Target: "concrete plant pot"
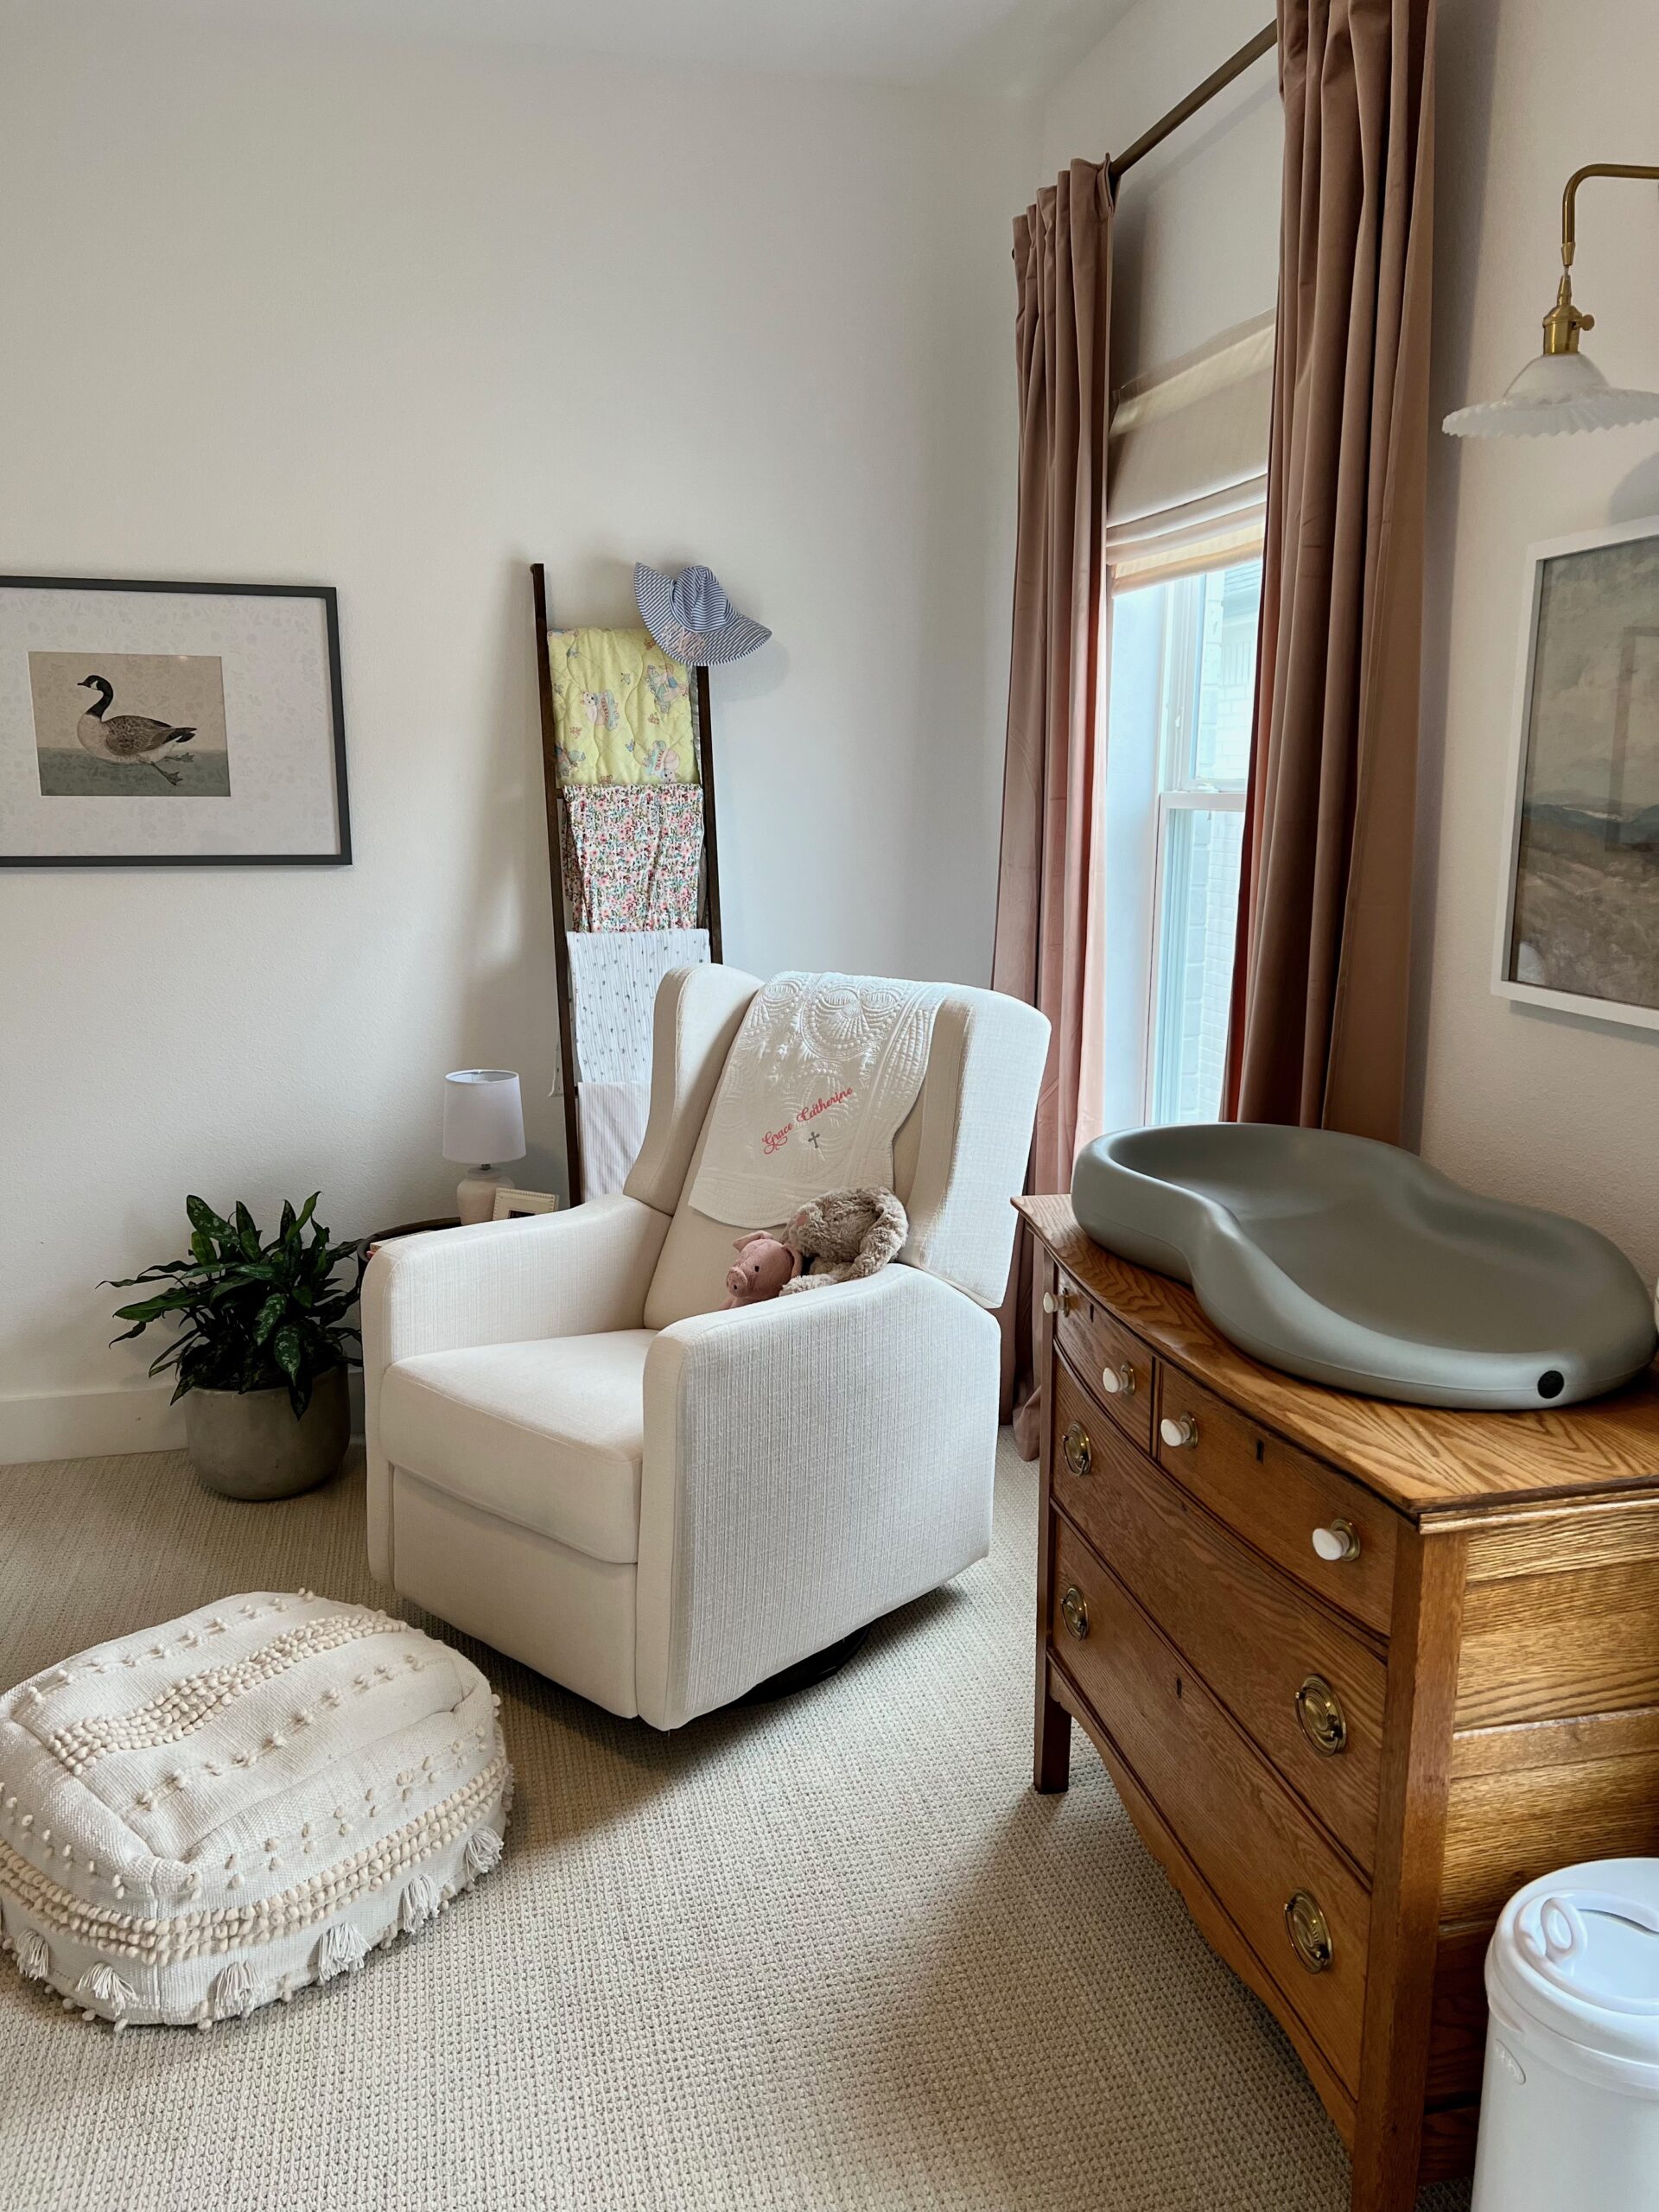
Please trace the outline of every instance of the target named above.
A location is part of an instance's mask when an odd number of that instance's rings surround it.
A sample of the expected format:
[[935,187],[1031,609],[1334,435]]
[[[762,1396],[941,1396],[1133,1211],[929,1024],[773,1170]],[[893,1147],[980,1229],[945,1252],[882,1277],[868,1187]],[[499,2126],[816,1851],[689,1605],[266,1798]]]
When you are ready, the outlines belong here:
[[318,1378],[304,1415],[296,1420],[284,1386],[244,1393],[198,1387],[184,1397],[187,1449],[198,1477],[207,1488],[235,1499],[264,1501],[295,1496],[318,1485],[339,1471],[350,1438],[350,1407],[346,1370],[337,1367]]

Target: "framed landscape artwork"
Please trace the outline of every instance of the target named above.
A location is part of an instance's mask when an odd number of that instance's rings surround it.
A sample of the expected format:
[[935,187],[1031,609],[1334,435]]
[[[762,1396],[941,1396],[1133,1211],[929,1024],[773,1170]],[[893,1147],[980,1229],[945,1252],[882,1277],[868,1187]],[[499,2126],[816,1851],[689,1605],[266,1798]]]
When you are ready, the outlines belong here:
[[1495,958],[1494,989],[1510,999],[1659,1029],[1659,518],[1535,545],[1528,552],[1529,600],[1522,640],[1510,833]]
[[340,865],[351,860],[336,596],[329,587],[0,577],[0,866]]

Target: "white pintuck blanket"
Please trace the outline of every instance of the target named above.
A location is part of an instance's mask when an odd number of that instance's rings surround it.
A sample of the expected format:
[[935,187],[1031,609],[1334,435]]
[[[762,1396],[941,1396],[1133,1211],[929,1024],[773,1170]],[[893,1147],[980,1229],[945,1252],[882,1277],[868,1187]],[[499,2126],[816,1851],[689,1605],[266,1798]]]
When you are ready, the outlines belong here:
[[567,940],[574,1009],[574,1046],[579,1083],[650,1084],[654,1006],[661,981],[673,969],[709,961],[710,939],[703,929],[647,931],[570,931]]
[[807,1200],[842,1187],[891,1186],[893,1138],[913,1106],[925,1073],[934,1019],[945,987],[836,974],[784,973],[762,988],[749,1007],[721,1078],[703,1155],[689,1200],[701,1214],[734,1226],[755,1228],[780,1224]]

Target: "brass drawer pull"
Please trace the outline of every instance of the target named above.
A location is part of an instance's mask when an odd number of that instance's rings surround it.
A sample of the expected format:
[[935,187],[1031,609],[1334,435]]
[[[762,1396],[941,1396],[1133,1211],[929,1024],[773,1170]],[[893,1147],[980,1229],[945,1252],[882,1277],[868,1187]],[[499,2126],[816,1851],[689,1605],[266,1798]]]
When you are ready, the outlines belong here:
[[1338,1517],[1326,1525],[1316,1527],[1312,1533],[1312,1546],[1320,1559],[1329,1563],[1341,1563],[1353,1560],[1361,1554],[1361,1541],[1358,1534],[1348,1519]]
[[1302,1966],[1314,1974],[1327,1970],[1332,1963],[1333,1948],[1328,1923],[1315,1897],[1306,1890],[1297,1890],[1285,1905],[1285,1919],[1291,1942]]
[[1074,1421],[1065,1432],[1062,1440],[1062,1452],[1067,1468],[1075,1478],[1081,1479],[1090,1475],[1092,1459],[1092,1444],[1087,1431],[1081,1422]]
[[1045,1292],[1041,1300],[1043,1311],[1050,1316],[1064,1316],[1070,1313],[1077,1303],[1077,1294],[1063,1287],[1057,1292]]
[[1103,1390],[1108,1395],[1122,1395],[1129,1397],[1135,1394],[1137,1385],[1135,1372],[1132,1365],[1125,1362],[1114,1370],[1109,1368],[1103,1370],[1101,1379]]
[[1190,1414],[1183,1414],[1177,1418],[1165,1417],[1160,1422],[1160,1434],[1164,1444],[1173,1449],[1196,1447],[1198,1433],[1197,1419]]
[[1295,1694],[1295,1709],[1301,1728],[1316,1751],[1325,1757],[1333,1757],[1344,1751],[1348,1735],[1345,1717],[1338,1697],[1328,1681],[1317,1674],[1305,1679]]
[[1076,1586],[1069,1586],[1063,1594],[1060,1609],[1066,1630],[1077,1641],[1085,1640],[1089,1632],[1089,1614],[1086,1600]]

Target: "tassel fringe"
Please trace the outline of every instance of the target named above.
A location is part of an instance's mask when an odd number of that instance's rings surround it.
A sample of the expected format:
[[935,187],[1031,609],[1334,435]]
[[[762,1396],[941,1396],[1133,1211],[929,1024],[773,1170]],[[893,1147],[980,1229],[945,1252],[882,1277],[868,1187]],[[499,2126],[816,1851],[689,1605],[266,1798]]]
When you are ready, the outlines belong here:
[[48,1980],[51,1972],[51,1960],[49,1948],[45,1937],[36,1930],[24,1936],[18,1946],[17,1955],[19,1971],[25,1979],[41,1981]]
[[212,2005],[213,2018],[220,2020],[234,2018],[247,2018],[256,2008],[256,1994],[253,1976],[246,1962],[238,1961],[227,1965],[219,1975],[213,1986]]
[[465,1848],[464,1863],[469,1878],[474,1878],[493,1869],[500,1860],[504,1848],[502,1837],[492,1828],[481,1826],[469,1839]]
[[330,1927],[321,1940],[315,1954],[315,1974],[318,1983],[325,1982],[340,1974],[358,1969],[369,1948],[363,1936],[351,1923],[340,1923]]
[[399,1925],[404,1934],[412,1934],[436,1917],[441,1909],[442,1898],[437,1885],[429,1875],[421,1874],[414,1877],[403,1891],[399,1911]]
[[136,1993],[109,1965],[100,1964],[89,1970],[77,1985],[75,1994],[89,2009],[88,2017],[100,2008],[106,2009],[118,2025],[127,2009],[136,2001]]

